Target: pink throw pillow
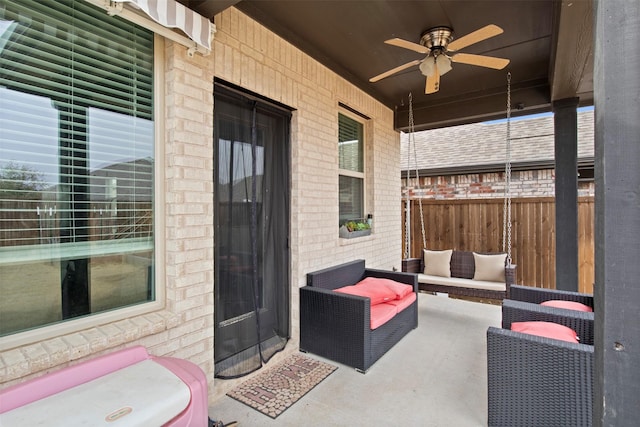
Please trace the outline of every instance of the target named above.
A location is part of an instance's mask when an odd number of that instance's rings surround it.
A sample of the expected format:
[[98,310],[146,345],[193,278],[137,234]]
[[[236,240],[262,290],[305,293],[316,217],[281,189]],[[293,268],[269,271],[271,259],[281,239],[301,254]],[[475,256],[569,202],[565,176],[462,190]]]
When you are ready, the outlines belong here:
[[556,300],[550,300],[548,301],[543,301],[540,305],[558,308],[568,309],[573,310],[585,312],[593,312],[593,310],[590,306],[577,302],[572,301]]
[[397,314],[397,310],[395,306],[386,303],[382,303],[371,307],[370,318],[370,329],[373,330],[379,327],[391,319]]
[[364,285],[369,286],[376,286],[383,285],[393,291],[396,299],[402,299],[407,295],[413,292],[413,287],[410,285],[400,283],[390,279],[371,277],[367,277],[362,280],[355,285],[358,286]]
[[399,313],[400,312],[411,305],[417,298],[416,294],[417,293],[413,292],[408,295],[402,298],[403,299],[398,299],[386,302],[386,304],[393,305],[397,308],[397,312]]
[[530,321],[526,322],[513,322],[510,330],[518,332],[545,337],[569,342],[578,343],[579,339],[575,331],[568,327],[556,323],[541,321]]
[[370,303],[372,307],[385,302],[396,299],[395,293],[384,285],[369,285],[365,286],[361,285],[353,285],[335,289],[336,292],[367,297],[370,299]]

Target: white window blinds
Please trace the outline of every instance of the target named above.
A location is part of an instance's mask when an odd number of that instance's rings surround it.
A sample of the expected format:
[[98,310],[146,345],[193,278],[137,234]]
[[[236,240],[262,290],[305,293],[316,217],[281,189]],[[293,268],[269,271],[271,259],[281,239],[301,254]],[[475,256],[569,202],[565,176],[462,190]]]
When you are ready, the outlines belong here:
[[[0,253],[2,262],[21,261],[45,257],[64,258],[100,253],[131,252],[152,248],[154,144],[153,107],[153,33],[122,19],[105,17],[104,12],[82,1],[68,0],[57,1],[7,0],[0,5]],[[114,242],[120,242],[119,250],[114,248]]]

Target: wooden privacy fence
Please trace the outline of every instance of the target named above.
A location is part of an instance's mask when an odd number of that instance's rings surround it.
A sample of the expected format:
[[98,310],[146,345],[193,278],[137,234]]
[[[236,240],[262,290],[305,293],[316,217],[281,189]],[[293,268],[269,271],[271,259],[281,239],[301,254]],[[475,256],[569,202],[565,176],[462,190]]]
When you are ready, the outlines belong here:
[[[504,199],[470,199],[468,200],[422,200],[422,205],[427,249],[439,250],[453,249],[483,252],[502,252],[503,212]],[[522,198],[512,199],[511,219],[512,227],[512,263],[517,264],[517,283],[532,286],[555,289],[556,285],[555,280],[555,242],[557,233],[562,234],[562,230],[555,230],[555,198],[546,198]],[[578,229],[579,291],[593,293],[594,276],[594,197],[579,197],[578,202]],[[410,257],[420,257],[423,248],[419,201],[415,199],[410,201]],[[403,224],[406,216],[405,200],[403,200]],[[405,231],[403,226],[403,252],[404,254]]]

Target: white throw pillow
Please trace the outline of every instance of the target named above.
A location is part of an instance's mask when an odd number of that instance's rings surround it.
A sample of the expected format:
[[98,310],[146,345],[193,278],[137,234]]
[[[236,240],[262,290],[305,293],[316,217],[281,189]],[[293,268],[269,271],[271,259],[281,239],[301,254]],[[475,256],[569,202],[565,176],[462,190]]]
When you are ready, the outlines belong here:
[[424,274],[443,277],[451,277],[450,262],[453,250],[449,250],[435,251],[423,249],[424,257]]
[[475,264],[475,271],[473,280],[478,280],[505,283],[505,263],[507,254],[484,255],[475,253],[473,253]]

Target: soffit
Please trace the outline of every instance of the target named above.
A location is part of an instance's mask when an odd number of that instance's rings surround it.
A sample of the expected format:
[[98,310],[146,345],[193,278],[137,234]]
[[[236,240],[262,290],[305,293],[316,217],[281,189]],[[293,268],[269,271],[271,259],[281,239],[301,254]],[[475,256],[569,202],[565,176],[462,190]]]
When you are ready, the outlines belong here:
[[[593,104],[592,2],[584,0],[565,1],[551,0],[478,0],[402,1],[394,0],[342,1],[320,0],[288,1],[277,0],[261,1],[180,0],[187,6],[213,19],[215,14],[232,4],[240,10],[319,61],[396,112],[395,128],[401,130],[408,130],[408,93],[412,94],[416,131],[505,117],[506,109],[506,74],[511,72],[513,116],[551,110],[552,101],[578,96],[581,105]],[[425,80],[416,66],[375,83],[370,83],[368,78],[397,66],[425,56],[412,51],[384,44],[384,40],[396,37],[417,42],[424,31],[435,26],[450,26],[458,38],[489,24],[497,24],[505,33],[464,48],[460,52],[509,58],[511,62],[505,70],[495,70],[456,63],[452,71],[442,77],[440,92],[424,95]]]

